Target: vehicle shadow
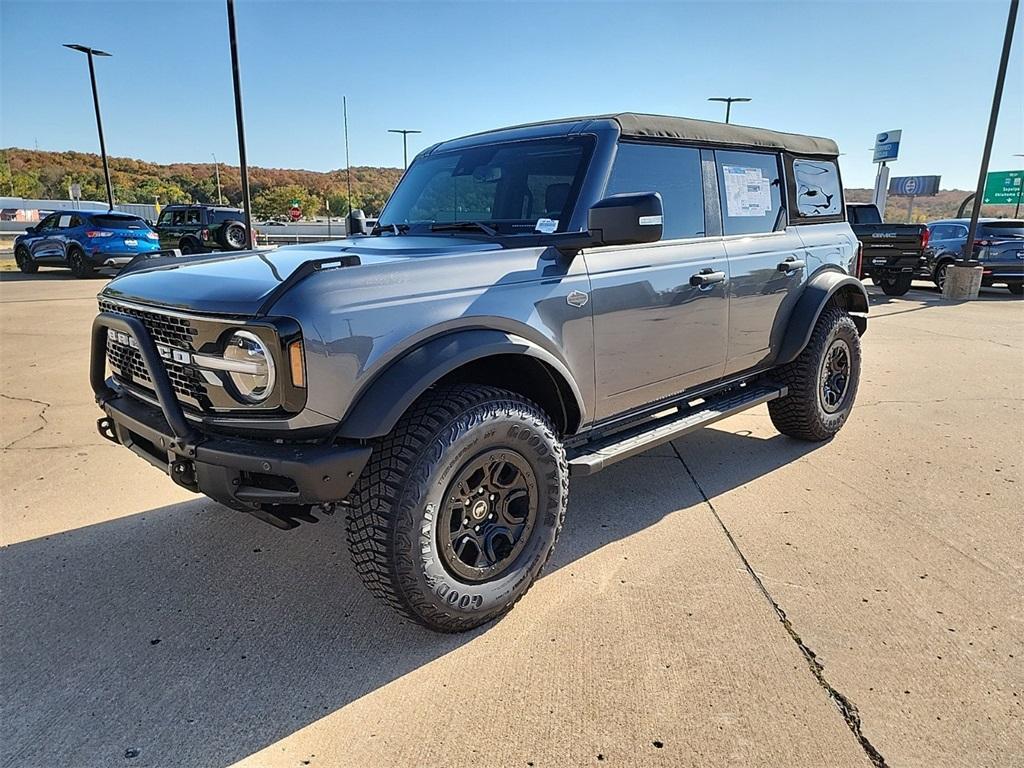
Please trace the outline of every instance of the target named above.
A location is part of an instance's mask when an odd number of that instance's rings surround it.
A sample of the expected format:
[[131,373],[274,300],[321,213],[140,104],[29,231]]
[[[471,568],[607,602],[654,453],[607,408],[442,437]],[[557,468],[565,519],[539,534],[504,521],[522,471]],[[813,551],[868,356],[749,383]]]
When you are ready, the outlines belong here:
[[[70,270],[61,268],[42,268],[34,274],[26,274],[19,271],[0,271],[0,282],[47,281],[77,281],[83,278],[76,278]],[[86,280],[95,280],[103,279],[108,280],[113,277],[113,273],[107,273],[101,271]]]
[[[348,562],[342,520],[335,517],[285,533],[206,500],[154,509],[125,518],[9,546],[0,555],[0,585],[3,593],[0,668],[7,692],[1,707],[5,736],[0,747],[0,764],[99,766],[138,756],[137,765],[226,766],[251,754],[408,673],[488,633],[488,626],[463,635],[439,635],[398,617],[369,596]],[[560,569],[606,545],[652,525],[678,509],[700,505],[701,499],[670,445],[574,483],[566,527],[545,578],[556,578]],[[709,428],[679,443],[680,450],[729,459],[725,482],[701,482],[709,496],[747,482],[799,458],[817,446],[777,436],[768,440]],[[666,482],[666,473],[682,473],[683,484]],[[529,596],[517,610],[530,611]]]

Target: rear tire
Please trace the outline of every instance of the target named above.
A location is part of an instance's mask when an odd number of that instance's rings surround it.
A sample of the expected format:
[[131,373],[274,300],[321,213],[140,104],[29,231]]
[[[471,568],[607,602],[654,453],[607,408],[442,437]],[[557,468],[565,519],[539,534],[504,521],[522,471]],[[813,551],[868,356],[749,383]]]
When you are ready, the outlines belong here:
[[861,360],[860,338],[855,324],[846,312],[836,306],[828,306],[823,310],[807,346],[795,361],[777,369],[774,373],[788,388],[788,396],[768,402],[769,413],[773,424],[782,433],[801,440],[822,441],[831,438],[842,428],[850,414],[858,389]]
[[502,616],[527,592],[548,560],[562,525],[568,494],[568,468],[565,452],[547,416],[535,404],[515,393],[491,387],[459,385],[431,390],[413,405],[390,434],[375,441],[370,461],[349,497],[348,544],[355,568],[370,591],[397,611],[430,628],[442,632],[462,632]]
[[933,274],[933,281],[941,292],[944,288],[944,285],[946,277],[946,272],[952,261],[946,260],[937,265]]
[[183,238],[179,244],[179,249],[182,255],[190,255],[199,253],[203,250],[200,244],[195,238]]
[[95,268],[88,260],[83,250],[77,246],[73,246],[68,251],[67,258],[68,264],[74,276],[80,279],[86,279],[95,276],[96,272]]
[[15,251],[15,260],[18,267],[23,274],[34,274],[38,272],[39,264],[33,260],[30,251],[24,246],[19,246]]
[[880,285],[885,295],[892,296],[903,296],[910,290],[912,283],[912,275],[900,275],[893,278],[885,278],[881,280]]

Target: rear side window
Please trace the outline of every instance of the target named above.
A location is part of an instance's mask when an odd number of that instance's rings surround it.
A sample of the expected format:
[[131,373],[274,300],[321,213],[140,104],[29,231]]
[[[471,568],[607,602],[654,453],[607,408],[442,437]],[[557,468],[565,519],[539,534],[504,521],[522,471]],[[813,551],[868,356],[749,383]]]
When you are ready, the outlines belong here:
[[842,197],[838,169],[834,161],[795,159],[793,163],[793,173],[796,190],[796,206],[798,216],[809,218],[840,215],[842,204]]
[[663,240],[699,237],[705,236],[705,227],[702,176],[699,150],[691,148],[651,144],[627,143],[620,143],[605,194],[657,192],[662,196],[664,211]]
[[774,154],[717,150],[716,158],[724,235],[739,235],[772,232],[778,220],[781,206],[781,182],[778,157]]
[[202,209],[194,208],[188,210],[185,224],[202,224]]

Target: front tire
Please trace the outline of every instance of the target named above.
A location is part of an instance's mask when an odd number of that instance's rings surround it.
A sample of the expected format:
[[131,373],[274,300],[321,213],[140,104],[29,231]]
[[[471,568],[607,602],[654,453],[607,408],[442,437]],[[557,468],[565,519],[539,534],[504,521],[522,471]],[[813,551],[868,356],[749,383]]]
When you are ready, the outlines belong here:
[[94,266],[88,261],[84,252],[81,248],[73,247],[69,249],[67,257],[69,267],[76,278],[85,279],[93,277],[96,273]]
[[782,433],[798,439],[820,442],[831,438],[842,428],[850,414],[858,389],[861,359],[860,338],[855,324],[846,312],[836,306],[829,306],[822,312],[806,348],[793,362],[776,369],[775,374],[788,388],[788,396],[768,402],[770,418],[775,427]]
[[19,246],[15,251],[15,260],[18,267],[23,274],[34,274],[38,272],[39,265],[33,259],[28,249],[24,246]]
[[568,496],[568,468],[564,450],[547,416],[535,404],[517,394],[492,387],[458,385],[431,390],[412,406],[389,435],[376,441],[371,458],[349,499],[348,544],[355,568],[371,592],[399,612],[432,629],[444,632],[466,631],[504,615],[528,591],[549,558],[561,528]]

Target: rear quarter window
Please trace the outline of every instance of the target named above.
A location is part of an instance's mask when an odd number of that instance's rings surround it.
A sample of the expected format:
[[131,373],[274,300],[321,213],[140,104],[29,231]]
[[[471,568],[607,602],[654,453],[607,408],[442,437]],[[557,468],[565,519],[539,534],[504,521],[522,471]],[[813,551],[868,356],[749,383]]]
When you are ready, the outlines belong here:
[[794,159],[792,166],[794,179],[796,212],[800,218],[815,218],[837,216],[842,212],[842,194],[838,169],[835,162],[827,160]]

